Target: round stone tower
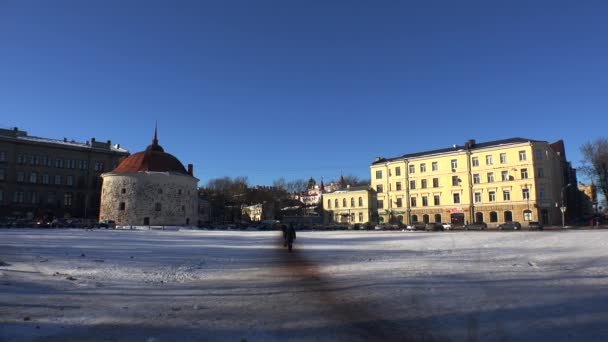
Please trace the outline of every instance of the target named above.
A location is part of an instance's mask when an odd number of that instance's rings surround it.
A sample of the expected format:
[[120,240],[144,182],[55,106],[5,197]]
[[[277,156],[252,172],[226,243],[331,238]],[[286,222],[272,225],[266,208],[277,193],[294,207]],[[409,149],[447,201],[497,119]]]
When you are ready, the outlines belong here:
[[188,165],[188,171],[184,168],[183,164],[175,157],[165,151],[158,143],[156,127],[152,144],[144,151],[133,154],[121,161],[115,169],[101,175],[103,180],[100,213],[100,220],[113,220],[118,225],[125,225],[180,226],[196,224],[198,215],[198,198],[197,187],[198,179],[193,176],[192,164]]

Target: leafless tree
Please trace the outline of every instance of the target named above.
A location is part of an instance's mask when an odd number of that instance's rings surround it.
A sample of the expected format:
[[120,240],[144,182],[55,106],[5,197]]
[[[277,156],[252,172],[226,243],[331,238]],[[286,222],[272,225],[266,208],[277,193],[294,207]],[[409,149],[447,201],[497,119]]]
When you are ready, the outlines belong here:
[[582,171],[590,177],[603,194],[605,198],[608,198],[608,138],[600,137],[591,142],[588,142],[582,145],[580,149],[584,157]]

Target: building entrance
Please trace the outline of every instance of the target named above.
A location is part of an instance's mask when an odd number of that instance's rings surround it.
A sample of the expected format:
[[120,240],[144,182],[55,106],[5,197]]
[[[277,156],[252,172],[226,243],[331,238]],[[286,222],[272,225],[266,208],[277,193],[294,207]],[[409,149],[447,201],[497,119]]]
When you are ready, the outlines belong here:
[[548,211],[546,209],[542,209],[541,212],[541,222],[543,225],[547,225],[549,222],[549,218]]
[[465,223],[465,214],[463,213],[451,213],[451,224],[454,225],[464,225]]

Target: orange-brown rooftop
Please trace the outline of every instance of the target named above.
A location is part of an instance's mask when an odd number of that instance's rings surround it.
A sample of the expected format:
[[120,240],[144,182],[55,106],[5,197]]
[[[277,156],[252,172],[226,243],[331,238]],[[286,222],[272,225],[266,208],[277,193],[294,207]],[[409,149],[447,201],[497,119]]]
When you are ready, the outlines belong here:
[[182,163],[177,158],[170,154],[165,152],[162,147],[158,144],[156,129],[155,134],[152,144],[147,147],[145,151],[136,153],[122,160],[112,172],[115,173],[133,173],[142,171],[163,172],[169,172],[180,173],[188,175],[188,173]]

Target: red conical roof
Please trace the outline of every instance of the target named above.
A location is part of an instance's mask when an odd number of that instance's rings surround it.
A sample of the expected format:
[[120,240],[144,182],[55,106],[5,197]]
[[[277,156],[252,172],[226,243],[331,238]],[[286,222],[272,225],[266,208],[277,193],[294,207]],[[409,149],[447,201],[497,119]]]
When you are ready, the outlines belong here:
[[171,172],[182,173],[188,175],[188,173],[182,163],[177,158],[170,154],[165,152],[163,148],[158,143],[156,126],[152,144],[147,147],[145,151],[140,152],[133,154],[121,161],[117,167],[111,172],[116,173],[133,173],[142,171],[165,172]]

